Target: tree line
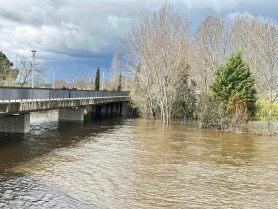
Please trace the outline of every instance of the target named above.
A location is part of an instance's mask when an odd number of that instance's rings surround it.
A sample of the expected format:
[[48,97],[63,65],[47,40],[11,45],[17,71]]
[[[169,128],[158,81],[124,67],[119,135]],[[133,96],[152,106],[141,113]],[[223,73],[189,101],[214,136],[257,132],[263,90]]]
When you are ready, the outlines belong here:
[[[250,88],[256,90],[256,108],[261,101],[268,101],[268,120],[272,119],[273,104],[277,101],[278,73],[278,40],[277,23],[270,19],[257,18],[248,14],[239,14],[229,20],[215,14],[208,14],[200,24],[194,34],[190,34],[190,21],[169,3],[165,3],[159,10],[138,20],[134,21],[122,41],[122,46],[125,62],[125,66],[134,76],[133,104],[140,109],[142,114],[149,115],[155,118],[159,116],[164,123],[170,123],[171,116],[204,118],[215,110],[214,104],[218,103],[224,105],[224,112],[228,111],[227,105],[215,95],[215,80],[220,71],[219,69],[232,59],[242,60],[241,62],[246,62],[242,70],[250,76],[249,80]],[[249,120],[254,111],[248,107]],[[248,67],[250,74],[246,71]]]

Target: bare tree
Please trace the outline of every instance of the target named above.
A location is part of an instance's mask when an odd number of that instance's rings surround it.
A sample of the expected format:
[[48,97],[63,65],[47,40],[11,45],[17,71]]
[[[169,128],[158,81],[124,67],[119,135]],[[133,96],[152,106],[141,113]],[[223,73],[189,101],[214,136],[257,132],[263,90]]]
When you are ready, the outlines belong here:
[[[91,86],[92,88],[92,84],[91,80],[93,80],[89,78],[87,74],[83,72],[79,69],[78,71],[78,75],[75,75],[71,77],[71,81],[70,82],[72,86],[72,88],[76,88],[85,90],[89,88],[87,87],[90,85],[89,89]],[[89,80],[90,80],[90,84],[89,85]]]
[[[67,86],[67,84],[65,80],[61,79],[55,79],[54,86],[54,88],[58,89],[64,87],[62,86]],[[53,86],[53,82],[52,84],[53,80],[51,83],[51,88]]]
[[263,92],[262,89],[263,89],[261,79],[261,70],[263,67],[263,57],[261,53],[261,37],[262,25],[260,21],[256,18],[249,15],[246,14],[242,15],[238,15],[233,19],[229,28],[230,46],[231,51],[236,51],[239,49],[241,50],[243,58],[246,59],[250,67],[250,69],[257,82],[256,82],[255,86],[257,90],[259,96],[261,96]]
[[266,20],[262,25],[260,36],[262,45],[261,46],[261,55],[263,59],[263,63],[264,65],[262,69],[261,67],[260,75],[263,75],[260,79],[262,84],[261,85],[266,92],[267,100],[270,102],[269,109],[268,125],[270,125],[270,121],[272,120],[272,115],[273,105],[274,103],[277,99],[278,93],[277,95],[278,87],[278,29],[277,25],[274,21],[268,20]]
[[24,54],[21,55],[16,57],[16,70],[17,68],[19,72],[18,75],[17,82],[20,83],[21,87],[22,87],[28,83],[29,81],[30,83],[33,67],[34,69],[35,84],[41,81],[42,81],[44,76],[43,76],[46,69],[41,67],[36,67],[38,66],[38,62],[37,60],[32,58]]
[[230,27],[231,47],[234,50],[240,48],[242,51],[243,56],[247,61],[250,66],[251,71],[256,79],[256,88],[260,98],[263,98],[269,101],[268,120],[268,124],[269,126],[272,119],[272,111],[274,102],[277,101],[278,79],[278,38],[277,23],[273,21],[269,20],[262,20],[252,16],[248,15],[238,15],[232,22]]
[[192,77],[197,81],[198,87],[204,93],[208,94],[211,83],[214,77],[216,71],[220,64],[224,62],[226,57],[229,53],[228,48],[227,23],[217,15],[208,15],[199,26],[195,35],[194,40],[192,47],[192,55],[191,63],[192,73]]
[[119,70],[120,66],[120,62],[118,58],[118,54],[116,53],[114,53],[112,59],[110,71],[110,80],[107,84],[107,88],[112,90],[116,90],[118,85]]
[[134,22],[129,32],[126,36],[122,43],[124,53],[126,60],[126,66],[138,79],[138,86],[144,94],[146,100],[148,104],[149,108],[153,115],[155,115],[157,105],[159,106],[161,118],[164,123],[170,123],[171,113],[171,107],[180,79],[179,72],[188,70],[187,58],[190,38],[189,27],[190,23],[187,19],[181,16],[177,10],[174,10],[171,4],[165,3],[161,9],[157,12],[154,12],[152,16],[146,16],[138,22]]
[[30,78],[31,76],[33,64],[30,58],[24,54],[19,57],[17,55],[16,64],[17,69],[19,69],[19,75],[18,80],[17,82],[21,84],[21,88],[22,87],[32,78]]

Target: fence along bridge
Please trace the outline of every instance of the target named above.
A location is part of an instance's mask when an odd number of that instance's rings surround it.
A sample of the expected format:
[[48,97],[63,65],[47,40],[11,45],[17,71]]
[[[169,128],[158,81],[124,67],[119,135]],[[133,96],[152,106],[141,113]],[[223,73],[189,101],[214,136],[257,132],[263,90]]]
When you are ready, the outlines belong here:
[[52,110],[59,109],[59,121],[84,121],[84,109],[88,112],[107,114],[113,114],[128,115],[133,113],[128,103],[130,101],[129,92],[107,91],[76,90],[70,89],[55,89],[33,88],[2,87],[0,87],[0,132],[23,133],[29,132],[30,128],[30,112]]

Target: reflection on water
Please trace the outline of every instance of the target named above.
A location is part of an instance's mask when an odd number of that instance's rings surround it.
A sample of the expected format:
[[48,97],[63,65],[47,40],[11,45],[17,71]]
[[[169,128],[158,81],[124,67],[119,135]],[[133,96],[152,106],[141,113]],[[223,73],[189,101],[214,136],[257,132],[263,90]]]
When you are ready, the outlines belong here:
[[182,125],[178,122],[174,122],[170,127],[164,127],[157,121],[138,119],[105,118],[91,119],[88,115],[84,123],[57,123],[57,113],[44,113],[32,118],[31,133],[23,135],[1,134],[0,151],[0,207],[21,208],[31,207],[39,208],[162,208],[275,208],[278,202],[278,158],[277,154],[278,142],[277,138],[251,136],[217,132],[210,130],[199,130],[197,125],[191,122]]

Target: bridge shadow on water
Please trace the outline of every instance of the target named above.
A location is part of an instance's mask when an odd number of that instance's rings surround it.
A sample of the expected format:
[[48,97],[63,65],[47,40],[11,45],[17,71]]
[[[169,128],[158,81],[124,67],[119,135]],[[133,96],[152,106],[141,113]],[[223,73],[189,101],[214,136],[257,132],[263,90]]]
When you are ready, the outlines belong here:
[[58,122],[57,117],[53,119],[44,118],[44,115],[38,120],[31,122],[31,128],[29,133],[23,134],[0,133],[0,175],[11,175],[10,170],[12,168],[46,154],[51,152],[56,149],[67,147],[87,138],[97,137],[98,134],[104,133],[126,122],[125,118],[116,116],[108,117],[97,115],[93,117],[88,114],[83,122]]
[[50,113],[36,113],[31,116],[31,128],[29,133],[23,134],[0,133],[0,208],[28,208],[32,207],[39,208],[100,208],[94,204],[88,203],[78,196],[66,193],[57,188],[27,174],[17,171],[16,167],[28,162],[34,160],[54,151],[56,149],[72,146],[81,141],[95,139],[101,134],[105,133],[126,123],[126,119],[121,117],[110,117],[86,115],[84,122],[58,122],[58,113],[53,111],[54,117],[50,118],[46,115]]

